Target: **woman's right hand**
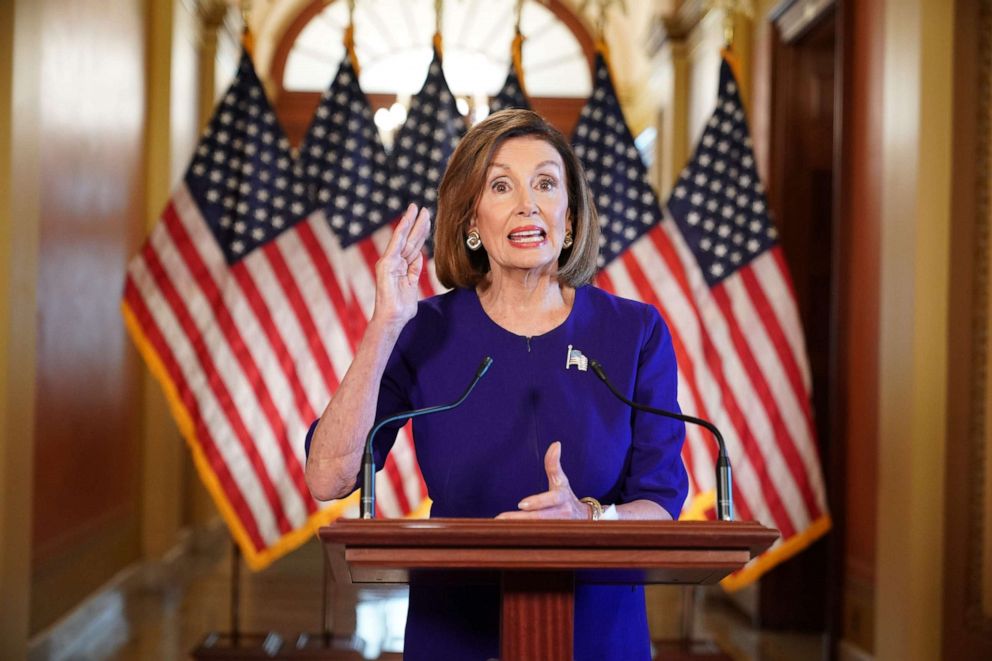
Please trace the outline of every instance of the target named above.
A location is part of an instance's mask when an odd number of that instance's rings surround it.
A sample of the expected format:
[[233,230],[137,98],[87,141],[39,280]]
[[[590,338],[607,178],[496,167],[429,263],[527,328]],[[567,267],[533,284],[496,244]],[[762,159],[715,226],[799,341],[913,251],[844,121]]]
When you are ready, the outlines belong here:
[[398,333],[416,313],[419,296],[419,280],[423,266],[422,249],[430,231],[430,214],[426,208],[419,209],[411,203],[397,225],[385,250],[376,265],[376,298],[372,322],[382,325]]

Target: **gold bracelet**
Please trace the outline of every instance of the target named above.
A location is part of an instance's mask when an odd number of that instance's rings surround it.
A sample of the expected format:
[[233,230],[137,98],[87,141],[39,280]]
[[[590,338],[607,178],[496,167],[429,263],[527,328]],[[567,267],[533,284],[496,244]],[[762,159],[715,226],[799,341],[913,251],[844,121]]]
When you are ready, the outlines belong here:
[[579,501],[586,504],[591,508],[592,515],[591,516],[592,521],[599,521],[603,513],[603,508],[600,502],[596,499],[592,497],[583,497]]

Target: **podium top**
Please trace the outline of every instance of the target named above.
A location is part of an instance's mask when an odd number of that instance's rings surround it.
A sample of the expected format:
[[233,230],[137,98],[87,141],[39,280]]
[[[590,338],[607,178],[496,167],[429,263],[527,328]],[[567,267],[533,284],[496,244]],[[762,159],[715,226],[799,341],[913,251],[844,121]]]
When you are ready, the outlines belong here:
[[371,520],[341,519],[319,530],[336,581],[362,583],[406,583],[415,574],[446,580],[443,573],[456,569],[459,581],[466,581],[465,571],[574,571],[581,582],[646,584],[651,583],[713,583],[740,568],[771,545],[780,534],[755,522],[587,521],[550,520],[546,521],[495,520],[491,519]]
[[480,519],[436,519],[420,520],[398,519],[341,519],[319,530],[319,536],[325,544],[381,548],[425,548],[558,549],[619,549],[746,550],[752,558],[767,549],[779,536],[779,532],[755,522],[695,521],[598,521],[545,520],[535,521]]

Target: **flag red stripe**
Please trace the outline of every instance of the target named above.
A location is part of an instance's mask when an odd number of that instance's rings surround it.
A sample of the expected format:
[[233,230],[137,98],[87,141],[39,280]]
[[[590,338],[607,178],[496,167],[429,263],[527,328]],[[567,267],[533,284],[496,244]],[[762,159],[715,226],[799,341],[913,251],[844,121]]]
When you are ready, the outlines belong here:
[[[220,290],[193,246],[174,207],[170,204],[166,208],[161,221],[192,277],[212,306],[216,321],[253,391],[279,445],[289,471],[294,466],[302,477],[299,462],[289,446],[285,427],[252,358],[225,305]],[[262,484],[281,532],[284,534],[294,529],[288,519],[282,502],[235,401],[221,378],[207,378],[210,385]],[[207,348],[207,343],[175,289],[156,253],[149,251],[146,261],[159,289],[165,297],[194,349],[205,374],[215,376],[219,373]],[[303,502],[312,500],[307,493]]]
[[419,280],[419,286],[421,293],[424,297],[432,297],[435,293],[433,289],[432,284],[428,275],[427,264],[427,256],[422,253],[421,256],[421,274]]
[[375,283],[376,264],[380,257],[379,253],[370,236],[363,240],[355,246],[358,250],[364,261],[372,278]]
[[266,546],[258,529],[254,517],[237,484],[230,473],[227,465],[221,456],[199,410],[199,405],[195,396],[178,365],[174,355],[149,310],[144,299],[130,277],[125,282],[124,297],[135,316],[145,336],[168,373],[169,377],[195,428],[196,438],[203,453],[215,475],[230,505],[244,526],[245,531],[255,548],[261,550]]

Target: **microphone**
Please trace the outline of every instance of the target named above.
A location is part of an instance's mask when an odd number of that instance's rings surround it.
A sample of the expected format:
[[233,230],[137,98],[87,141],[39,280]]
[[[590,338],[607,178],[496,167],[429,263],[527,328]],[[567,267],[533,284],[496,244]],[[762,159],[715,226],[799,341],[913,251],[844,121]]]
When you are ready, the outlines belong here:
[[696,417],[655,408],[632,401],[619,392],[609,380],[601,364],[593,359],[589,359],[588,365],[618,399],[635,409],[699,425],[710,431],[716,439],[719,447],[717,465],[716,463],[717,519],[725,521],[733,521],[732,470],[723,437],[716,426],[706,420]]
[[373,452],[373,440],[375,435],[383,426],[396,421],[449,410],[461,405],[484,375],[485,375],[494,361],[491,357],[485,356],[480,364],[473,379],[462,395],[452,403],[397,413],[377,421],[368,434],[362,461],[362,479],[360,509],[360,515],[362,519],[370,519],[375,518],[375,477],[376,467]]

